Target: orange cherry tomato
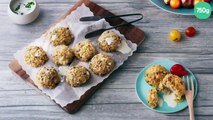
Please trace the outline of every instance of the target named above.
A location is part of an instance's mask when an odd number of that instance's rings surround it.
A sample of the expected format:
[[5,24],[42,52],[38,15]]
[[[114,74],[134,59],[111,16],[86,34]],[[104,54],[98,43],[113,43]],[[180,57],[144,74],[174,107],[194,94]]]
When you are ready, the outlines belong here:
[[197,3],[205,1],[203,0],[194,0],[194,7]]
[[181,1],[179,0],[170,0],[170,7],[176,9],[178,9],[181,5]]

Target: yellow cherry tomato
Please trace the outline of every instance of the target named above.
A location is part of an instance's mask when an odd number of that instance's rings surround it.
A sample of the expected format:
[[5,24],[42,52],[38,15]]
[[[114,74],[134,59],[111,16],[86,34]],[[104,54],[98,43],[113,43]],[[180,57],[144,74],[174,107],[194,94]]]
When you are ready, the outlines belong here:
[[177,30],[171,30],[169,34],[170,41],[171,40],[175,42],[177,42],[181,40],[181,33]]

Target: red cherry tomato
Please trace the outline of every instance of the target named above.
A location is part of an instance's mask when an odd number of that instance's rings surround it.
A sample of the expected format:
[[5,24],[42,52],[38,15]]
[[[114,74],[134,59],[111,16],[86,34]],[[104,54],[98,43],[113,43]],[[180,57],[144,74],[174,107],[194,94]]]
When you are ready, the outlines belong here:
[[204,0],[204,2],[210,2],[212,0]]
[[196,33],[196,31],[194,27],[191,26],[189,27],[185,30],[185,34],[189,37],[193,37]]
[[188,74],[188,71],[185,70],[181,72],[179,76],[184,76]]
[[170,70],[172,74],[180,76],[184,76],[188,74],[188,71],[185,70],[183,66],[179,64],[176,64],[172,66]]

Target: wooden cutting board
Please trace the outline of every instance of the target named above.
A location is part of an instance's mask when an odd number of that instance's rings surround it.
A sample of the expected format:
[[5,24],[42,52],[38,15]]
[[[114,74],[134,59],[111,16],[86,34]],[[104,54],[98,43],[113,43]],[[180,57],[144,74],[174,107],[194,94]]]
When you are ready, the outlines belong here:
[[[72,8],[59,19],[56,23],[63,19],[78,7],[82,5],[83,3],[88,7],[89,7],[92,12],[93,12],[95,16],[110,16],[115,15],[100,6],[89,0],[81,0],[75,4]],[[118,29],[126,38],[126,39],[130,40],[138,45],[140,45],[143,41],[145,37],[144,34],[144,32],[138,28],[132,25],[127,25],[129,26],[122,27]],[[79,100],[73,102],[64,107],[62,107],[66,112],[71,113],[71,114],[76,112],[95,92],[103,83],[104,82],[102,82],[88,90],[86,93],[81,96]],[[20,77],[28,84],[32,87],[34,88],[42,94],[42,93],[34,83],[29,77],[16,60],[12,60],[9,65],[9,67],[14,73]],[[115,18],[117,19],[106,20],[111,24],[109,25],[114,26],[122,23],[126,23],[127,22],[120,18]]]

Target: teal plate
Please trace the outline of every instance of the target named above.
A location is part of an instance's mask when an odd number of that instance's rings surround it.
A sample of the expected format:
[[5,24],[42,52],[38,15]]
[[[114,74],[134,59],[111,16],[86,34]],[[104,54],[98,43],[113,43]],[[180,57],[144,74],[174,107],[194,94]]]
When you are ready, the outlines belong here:
[[[184,98],[184,101],[180,103],[178,103],[176,107],[173,108],[168,106],[166,102],[164,100],[161,107],[159,106],[153,109],[149,107],[148,103],[146,99],[147,97],[148,91],[152,89],[153,87],[146,83],[144,76],[145,71],[151,66],[154,64],[159,64],[163,66],[169,71],[170,71],[170,68],[175,64],[179,64],[175,62],[170,60],[157,60],[159,61],[155,61],[145,67],[144,68],[139,74],[137,78],[136,85],[136,92],[139,98],[146,107],[154,111],[164,113],[172,113],[180,111],[184,109],[188,106],[186,101]],[[195,91],[194,96],[195,94],[194,98],[196,97],[198,90],[198,85],[197,81],[195,77],[191,71],[185,67],[184,68],[190,73],[187,75],[191,75],[194,81],[194,85]],[[163,100],[163,95],[160,91],[159,93],[159,97]]]
[[[186,15],[194,15],[194,9],[192,8],[184,8],[174,9],[170,7],[170,6],[165,4],[164,1],[165,0],[150,0],[152,3],[161,9],[165,10],[165,11],[177,14]],[[212,1],[208,4],[210,4],[213,9],[213,1]]]

